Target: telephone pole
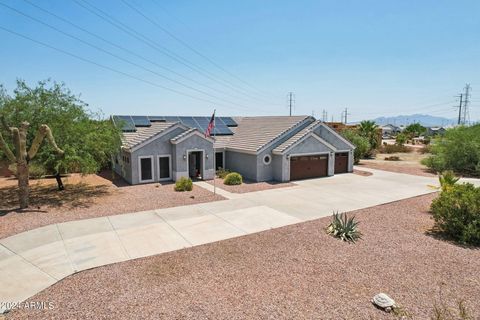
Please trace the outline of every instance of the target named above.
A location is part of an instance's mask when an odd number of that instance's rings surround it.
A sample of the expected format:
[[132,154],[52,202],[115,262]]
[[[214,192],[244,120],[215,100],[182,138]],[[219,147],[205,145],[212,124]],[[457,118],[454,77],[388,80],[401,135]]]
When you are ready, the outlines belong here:
[[347,124],[348,120],[348,115],[351,115],[348,112],[348,108],[345,108],[344,112],[343,110],[342,113],[342,117],[341,117],[344,122],[344,124]]
[[459,109],[458,117],[458,121],[457,124],[460,125],[462,120],[462,110],[463,98],[463,94],[460,94],[458,97],[460,98],[460,102],[458,107]]
[[292,108],[293,110],[295,99],[294,101],[294,96],[293,92],[289,92],[288,97],[289,111],[289,115],[292,116]]
[[327,122],[328,120],[328,114],[326,110],[324,109],[322,113],[322,120],[323,122]]
[[463,125],[464,125],[468,124],[469,120],[469,112],[468,108],[470,95],[470,84],[466,84],[465,89],[464,97],[463,114]]

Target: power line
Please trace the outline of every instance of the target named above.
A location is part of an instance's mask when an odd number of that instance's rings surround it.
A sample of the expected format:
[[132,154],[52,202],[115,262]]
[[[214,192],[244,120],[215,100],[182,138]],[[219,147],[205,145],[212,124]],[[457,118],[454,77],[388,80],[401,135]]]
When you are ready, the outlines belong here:
[[199,89],[193,87],[171,78],[163,75],[155,71],[138,64],[109,51],[90,43],[89,42],[70,34],[63,31],[55,27],[36,18],[22,12],[1,2],[0,1],[0,5],[19,14],[51,29],[55,31],[95,49],[111,56],[124,62],[139,68],[143,70],[170,81],[189,89],[205,95],[215,99],[247,109],[249,108],[240,104],[221,98]]
[[137,7],[130,3],[125,0],[119,0],[127,6],[159,29],[196,54],[204,59],[217,68],[222,71],[226,74],[261,94],[261,90],[258,89],[234,74],[224,68],[208,57],[192,46],[161,25],[156,21],[143,12]]
[[242,91],[225,81],[216,80],[215,76],[208,71],[196,65],[190,61],[184,58],[162,45],[132,28],[96,6],[85,0],[73,0],[76,4],[103,20],[125,33],[138,40],[144,43],[153,49],[165,55],[179,63],[196,72],[204,77],[209,79],[219,84],[227,87],[236,92],[246,96],[254,100],[260,100],[260,99]]
[[189,81],[218,93],[235,98],[245,99],[245,98],[234,95],[229,94],[222,90],[219,90],[213,87],[209,86],[189,77],[183,75],[170,68],[161,65],[156,62],[141,55],[131,50],[113,42],[78,25],[50,11],[41,7],[34,3],[29,0],[23,0],[23,1],[49,15],[54,17],[59,20],[72,26],[75,28],[84,32],[91,36],[96,38],[110,45],[149,63],[169,72],[178,76],[185,80]]
[[59,48],[53,46],[41,41],[35,39],[7,28],[0,26],[0,29],[6,32],[17,36],[35,43],[53,50],[64,54],[82,61],[96,66],[107,70],[144,83],[176,93],[180,95],[188,97],[195,100],[206,102],[210,104],[217,104],[216,102],[206,99],[198,97],[176,90],[153,82],[122,71],[116,69],[99,63],[89,59],[79,56],[75,54]]

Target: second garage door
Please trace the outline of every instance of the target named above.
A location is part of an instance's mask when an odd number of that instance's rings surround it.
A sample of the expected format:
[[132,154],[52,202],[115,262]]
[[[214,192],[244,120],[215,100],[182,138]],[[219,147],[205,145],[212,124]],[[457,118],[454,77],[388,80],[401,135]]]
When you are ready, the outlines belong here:
[[290,158],[290,180],[306,179],[309,178],[323,177],[328,175],[328,155],[318,155],[316,156],[296,156]]
[[335,174],[342,173],[347,173],[348,171],[348,153],[336,153],[335,156],[335,165],[334,172]]

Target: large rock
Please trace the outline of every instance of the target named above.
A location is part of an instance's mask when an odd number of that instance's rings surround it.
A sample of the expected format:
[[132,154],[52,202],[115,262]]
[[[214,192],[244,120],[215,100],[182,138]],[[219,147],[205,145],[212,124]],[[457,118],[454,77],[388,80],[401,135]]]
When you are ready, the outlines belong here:
[[379,293],[373,297],[372,302],[374,304],[380,308],[385,310],[386,312],[390,312],[396,305],[394,300],[386,294],[384,293]]

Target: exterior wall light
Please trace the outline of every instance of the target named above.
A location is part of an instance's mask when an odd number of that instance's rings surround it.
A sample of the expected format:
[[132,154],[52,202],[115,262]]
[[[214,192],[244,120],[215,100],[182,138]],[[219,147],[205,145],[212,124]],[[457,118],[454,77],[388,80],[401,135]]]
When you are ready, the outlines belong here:
[[187,155],[185,153],[183,156],[183,160],[186,160],[187,159]]
[[210,158],[209,157],[209,154],[206,154],[206,159]]

